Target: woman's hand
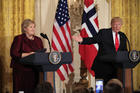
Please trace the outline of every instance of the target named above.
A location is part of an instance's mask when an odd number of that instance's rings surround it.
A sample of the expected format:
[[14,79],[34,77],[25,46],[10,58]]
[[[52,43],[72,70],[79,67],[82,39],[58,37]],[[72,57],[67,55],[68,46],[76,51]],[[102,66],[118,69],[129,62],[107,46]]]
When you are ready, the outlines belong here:
[[75,36],[72,36],[72,38],[76,41],[81,43],[83,40],[83,38],[79,35]]
[[34,52],[31,52],[27,53],[22,53],[22,58],[30,55],[36,53]]

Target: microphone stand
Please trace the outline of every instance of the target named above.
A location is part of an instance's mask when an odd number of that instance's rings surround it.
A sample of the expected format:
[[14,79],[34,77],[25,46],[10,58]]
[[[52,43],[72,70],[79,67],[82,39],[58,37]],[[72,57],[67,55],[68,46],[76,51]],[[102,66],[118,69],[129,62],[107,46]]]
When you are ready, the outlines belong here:
[[128,43],[129,51],[130,53],[131,50],[130,43],[127,37],[124,35]]
[[50,41],[46,34],[40,33],[40,35],[44,38],[48,40],[50,52],[51,52],[51,46]]
[[51,52],[51,46],[50,41],[51,40],[47,39],[48,40],[50,52]]
[[129,51],[128,52],[132,51],[131,50],[130,42],[129,42],[128,38],[124,35],[123,35],[125,38],[128,44]]

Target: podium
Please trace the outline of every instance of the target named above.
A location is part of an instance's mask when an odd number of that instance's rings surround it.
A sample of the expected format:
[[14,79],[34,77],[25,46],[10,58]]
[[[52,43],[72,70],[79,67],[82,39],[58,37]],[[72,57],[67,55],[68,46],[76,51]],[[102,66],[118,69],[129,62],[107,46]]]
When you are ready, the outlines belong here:
[[[138,60],[134,62],[130,60],[129,56],[130,52],[126,51],[118,51],[116,54],[112,55],[110,54],[102,56],[100,58],[101,61],[111,62],[115,62],[115,64],[119,66],[116,67],[121,68],[122,68],[123,72],[122,70],[122,78],[124,89],[124,93],[133,93],[133,74],[132,69],[139,63],[140,59],[138,56]],[[139,54],[139,51],[138,52]]]
[[138,56],[138,61],[137,59],[134,63],[131,59],[130,61],[129,55],[130,57],[130,52],[124,51],[118,51],[117,54],[116,58],[116,62],[121,63],[123,68],[123,85],[125,89],[125,91],[123,92],[128,93],[133,93],[133,73],[132,69],[139,63],[140,59]]
[[25,65],[29,65],[33,67],[35,69],[40,72],[55,71],[58,69],[59,69],[59,67],[63,64],[71,64],[72,62],[72,56],[70,52],[60,52],[61,56],[61,59],[59,63],[57,64],[52,64],[49,60],[49,54],[51,53],[36,53],[20,59],[20,62]]

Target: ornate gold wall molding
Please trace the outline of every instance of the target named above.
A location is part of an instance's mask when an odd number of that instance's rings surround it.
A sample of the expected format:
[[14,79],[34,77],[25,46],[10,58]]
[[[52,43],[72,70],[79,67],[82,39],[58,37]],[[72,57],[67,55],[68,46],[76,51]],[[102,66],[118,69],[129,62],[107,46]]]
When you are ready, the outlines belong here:
[[80,29],[81,29],[82,16],[83,12],[83,3],[84,5],[83,0],[80,1],[78,0],[75,2],[74,3],[74,4],[69,5],[69,10],[71,21],[71,26],[72,34],[76,33],[74,32],[77,31]]

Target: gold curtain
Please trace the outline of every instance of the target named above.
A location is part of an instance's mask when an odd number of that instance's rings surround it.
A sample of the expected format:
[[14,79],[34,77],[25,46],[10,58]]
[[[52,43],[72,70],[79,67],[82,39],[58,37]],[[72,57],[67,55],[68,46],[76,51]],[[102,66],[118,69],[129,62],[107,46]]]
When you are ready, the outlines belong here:
[[35,14],[34,7],[34,0],[0,0],[0,93],[6,93],[6,91],[9,91],[9,93],[12,93],[12,69],[10,67],[10,61],[11,59],[10,54],[10,50],[11,44],[15,35],[21,34],[21,24],[24,19],[29,18],[33,20],[34,20],[34,12]]
[[[140,0],[111,0],[111,11],[112,17],[119,16],[122,18],[124,23],[122,28],[122,32],[124,32],[127,36],[131,44],[131,49],[139,50],[140,52],[140,30],[139,32],[140,28]],[[140,89],[140,64],[138,64],[133,70],[133,80],[134,90],[136,90]]]

